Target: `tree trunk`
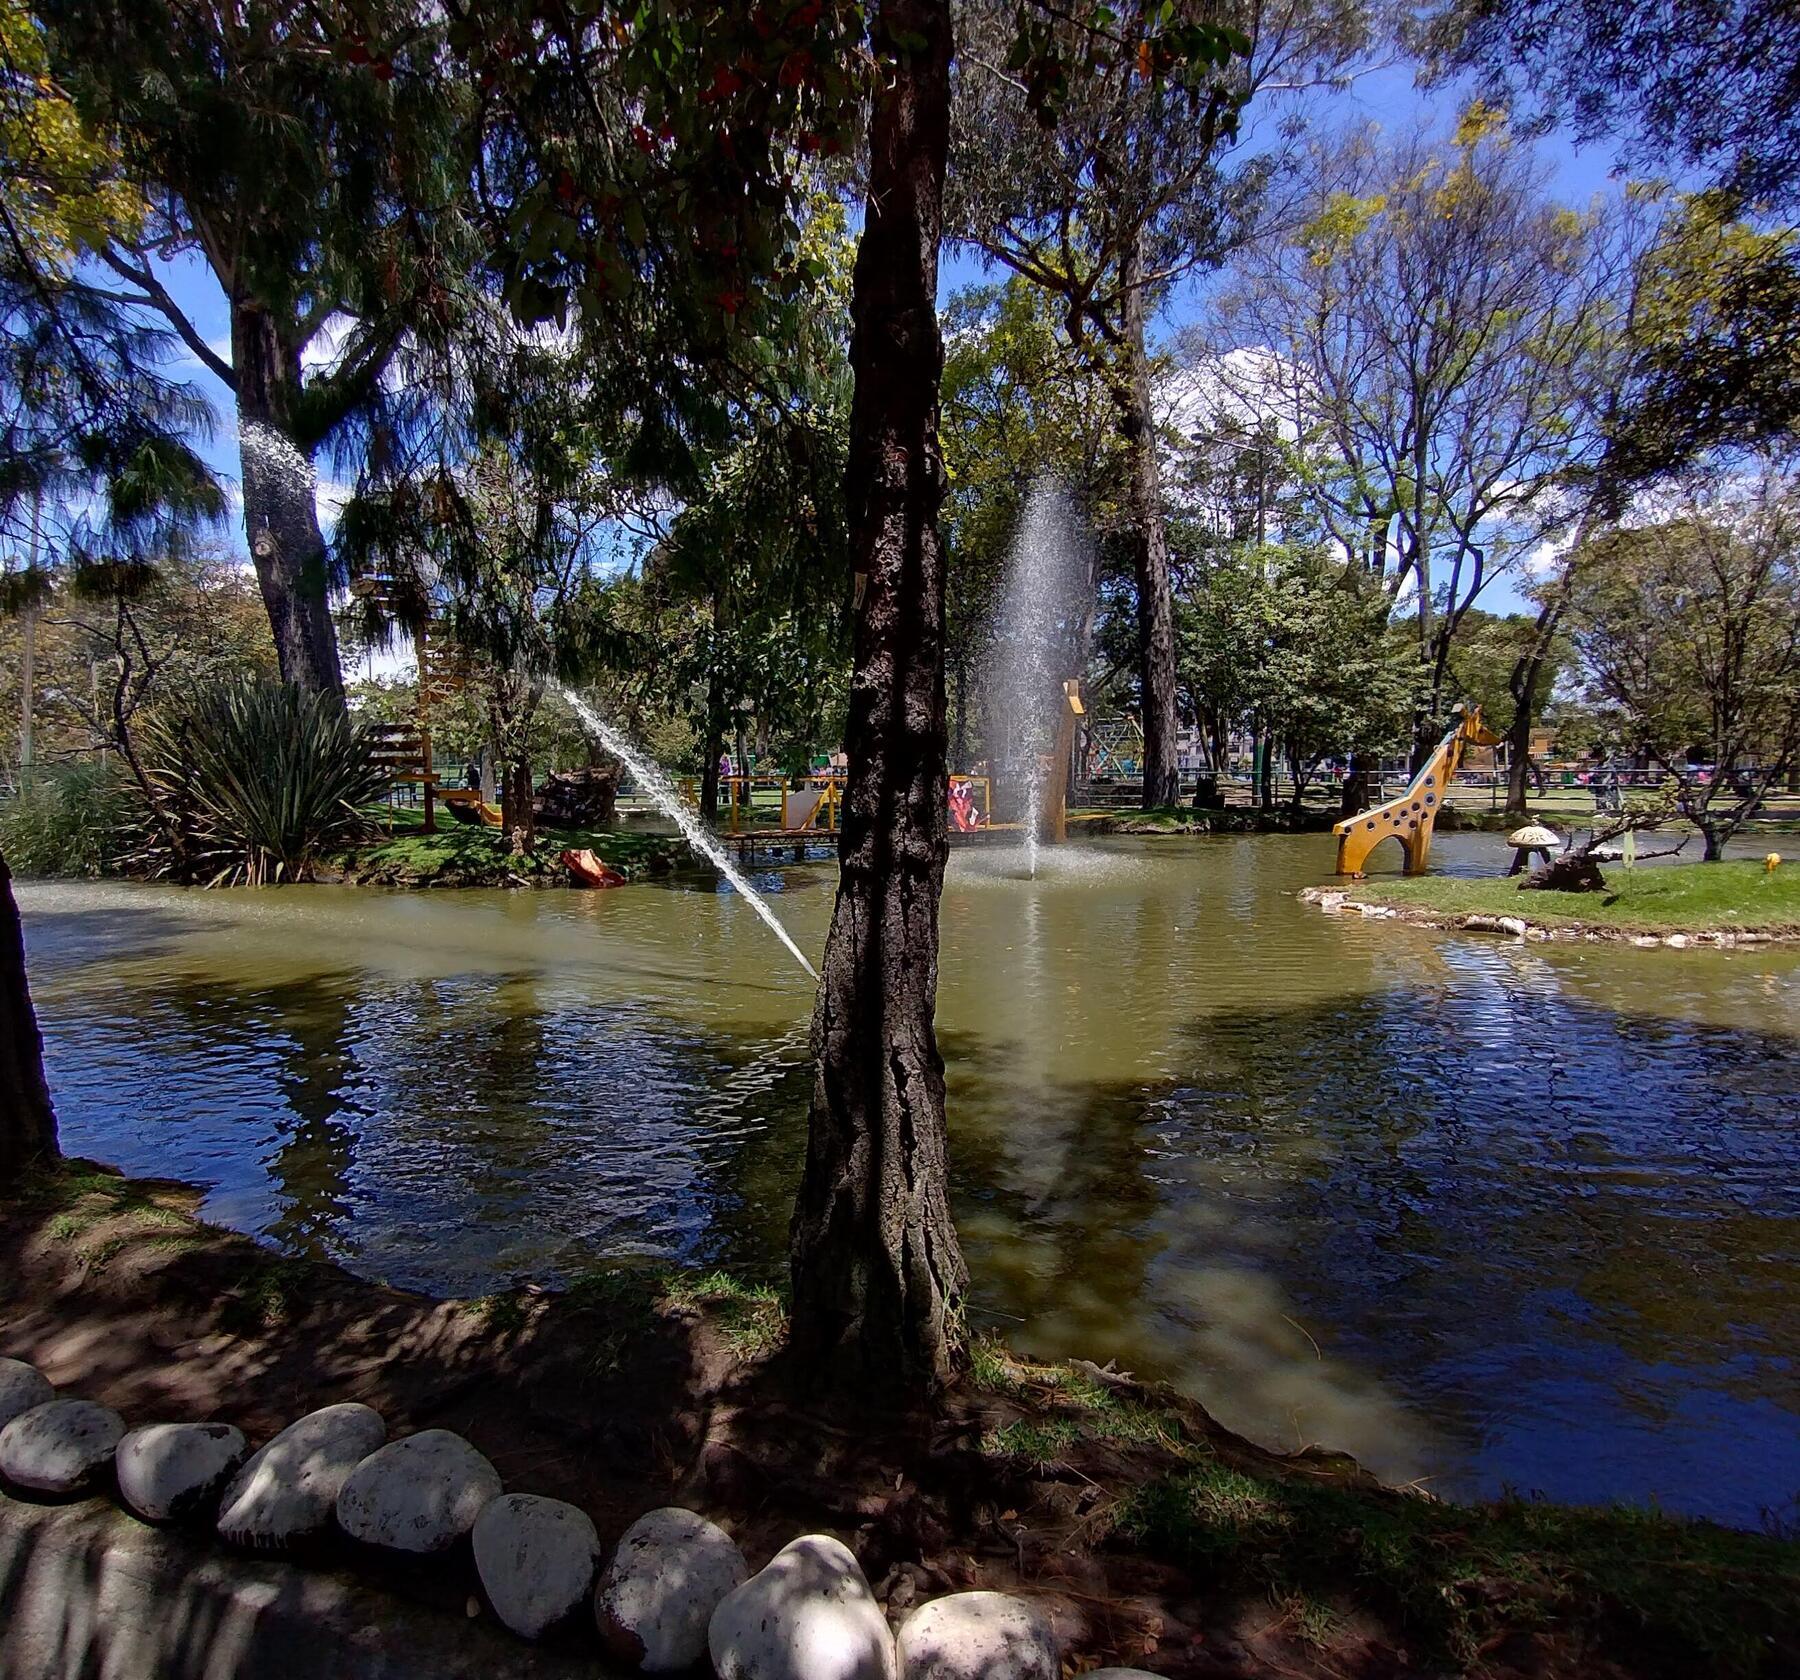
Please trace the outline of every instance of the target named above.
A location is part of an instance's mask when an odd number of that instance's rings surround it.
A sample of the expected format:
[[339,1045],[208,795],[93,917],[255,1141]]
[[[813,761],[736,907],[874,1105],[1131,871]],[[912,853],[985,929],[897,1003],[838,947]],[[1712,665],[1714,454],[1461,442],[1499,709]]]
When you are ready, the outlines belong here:
[[4,857],[0,855],[0,1199],[16,1188],[20,1173],[31,1165],[54,1160],[58,1154],[56,1121],[44,1073],[41,1037],[29,993],[21,922],[11,888],[11,877]]
[[508,761],[503,770],[501,786],[502,832],[520,851],[529,851],[535,843],[536,831],[534,811],[534,778],[529,758],[521,757]]
[[948,139],[951,24],[948,0],[883,0],[873,34],[880,63],[872,103],[867,200],[852,289],[854,391],[846,484],[854,568],[867,579],[857,624],[845,742],[851,767],[843,805],[839,886],[813,1024],[815,1070],[805,1170],[791,1228],[792,1346],[804,1381],[891,1407],[926,1398],[951,1376],[959,1358],[960,1305],[967,1279],[948,1204],[943,1065],[934,1033],[939,901],[947,849],[944,560],[936,520],[946,486],[937,433],[942,347],[936,310],[937,264]]
[[246,534],[271,627],[282,679],[311,692],[342,693],[342,681],[335,630],[329,611],[327,555],[317,516],[314,469],[309,451],[297,445],[292,409],[301,385],[300,359],[283,341],[273,315],[258,304],[239,297],[232,306],[233,363],[236,380]]
[[1516,703],[1514,717],[1506,735],[1507,755],[1507,785],[1505,815],[1514,819],[1527,816],[1530,784],[1530,740],[1532,728],[1531,712],[1528,701]]
[[1176,656],[1169,563],[1146,336],[1146,295],[1141,279],[1142,251],[1132,250],[1120,281],[1124,290],[1125,376],[1117,392],[1129,465],[1129,525],[1136,574],[1142,719],[1145,742],[1142,801],[1145,810],[1179,804],[1178,719],[1176,704]]
[[40,609],[34,604],[27,607],[22,614],[22,644],[20,678],[20,759],[22,783],[29,783],[35,760],[34,709],[36,627]]
[[717,826],[721,781],[719,763],[724,751],[724,719],[720,681],[716,674],[710,679],[706,730],[703,745],[703,762],[700,793],[700,814],[707,824]]
[[953,664],[955,732],[950,761],[957,770],[966,770],[968,762],[967,746],[968,666],[966,652],[959,651]]

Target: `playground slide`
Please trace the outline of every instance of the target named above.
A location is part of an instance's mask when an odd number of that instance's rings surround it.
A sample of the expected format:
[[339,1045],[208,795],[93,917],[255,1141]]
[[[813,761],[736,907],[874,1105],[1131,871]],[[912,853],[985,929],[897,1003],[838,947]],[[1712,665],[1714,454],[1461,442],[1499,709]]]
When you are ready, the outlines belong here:
[[1335,824],[1332,831],[1338,838],[1337,874],[1362,875],[1369,854],[1389,836],[1399,840],[1404,851],[1406,874],[1421,874],[1427,869],[1436,817],[1467,745],[1494,745],[1501,739],[1482,724],[1478,707],[1458,720],[1399,797]]
[[560,855],[560,860],[569,871],[574,884],[599,889],[627,885],[626,877],[606,864],[589,848],[565,850]]
[[495,827],[501,826],[502,814],[500,809],[483,801],[476,789],[438,788],[437,795],[439,802],[445,805],[457,821],[469,824],[479,823]]

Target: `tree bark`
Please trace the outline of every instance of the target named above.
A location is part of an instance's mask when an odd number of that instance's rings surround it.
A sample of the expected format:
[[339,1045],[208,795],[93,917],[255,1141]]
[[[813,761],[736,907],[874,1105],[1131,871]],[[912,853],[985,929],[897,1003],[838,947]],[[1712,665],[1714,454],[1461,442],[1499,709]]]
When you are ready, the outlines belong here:
[[1147,810],[1179,804],[1178,719],[1176,700],[1176,656],[1168,549],[1164,520],[1147,339],[1145,286],[1141,282],[1142,250],[1133,247],[1122,275],[1126,367],[1118,396],[1130,470],[1129,519],[1137,589],[1141,703],[1145,747],[1141,804]]
[[0,855],[0,1199],[16,1188],[21,1171],[58,1158],[57,1127],[42,1062],[42,1041],[28,989],[21,922],[11,888],[11,876],[4,857]]
[[284,341],[274,316],[259,304],[240,298],[232,303],[233,366],[236,377],[246,535],[273,635],[282,679],[311,692],[343,692],[335,627],[330,616],[327,555],[317,516],[312,453],[297,442],[293,408],[301,387],[300,357]]
[[947,849],[944,559],[936,520],[946,485],[937,432],[942,356],[935,295],[949,124],[950,10],[946,0],[883,0],[872,35],[880,64],[871,112],[869,184],[852,290],[854,392],[846,482],[855,569],[864,576],[845,740],[851,766],[843,805],[839,887],[813,1022],[815,1073],[804,1175],[791,1226],[792,1349],[807,1384],[891,1407],[925,1399],[948,1380],[959,1361],[961,1302],[967,1279],[948,1204],[943,1065],[934,1033],[939,901]]
[[503,834],[522,851],[530,851],[535,843],[536,833],[534,810],[534,779],[529,758],[518,758],[508,761],[503,770],[501,792]]

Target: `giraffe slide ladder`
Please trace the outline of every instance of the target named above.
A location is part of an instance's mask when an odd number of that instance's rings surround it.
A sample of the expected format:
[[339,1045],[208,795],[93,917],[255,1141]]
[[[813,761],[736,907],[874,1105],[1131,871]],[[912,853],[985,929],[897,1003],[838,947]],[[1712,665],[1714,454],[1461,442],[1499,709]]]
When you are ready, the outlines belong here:
[[1369,854],[1389,836],[1399,840],[1405,852],[1405,874],[1424,874],[1428,864],[1435,822],[1444,797],[1469,745],[1492,746],[1502,739],[1483,725],[1478,707],[1459,718],[1399,797],[1336,823],[1332,831],[1338,838],[1337,874],[1361,876]]

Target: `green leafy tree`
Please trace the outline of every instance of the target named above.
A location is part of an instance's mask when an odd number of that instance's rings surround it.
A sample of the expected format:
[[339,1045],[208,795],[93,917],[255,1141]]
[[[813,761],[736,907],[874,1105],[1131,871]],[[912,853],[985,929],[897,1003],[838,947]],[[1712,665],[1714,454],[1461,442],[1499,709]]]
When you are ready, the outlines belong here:
[[1284,757],[1292,783],[1291,810],[1297,815],[1320,764],[1328,756],[1377,755],[1405,737],[1416,695],[1417,669],[1405,646],[1388,634],[1386,602],[1357,591],[1341,565],[1316,550],[1253,543],[1218,558],[1181,606],[1183,675],[1200,715],[1220,733],[1243,722],[1256,726]]
[[588,674],[612,640],[604,583],[619,561],[620,518],[631,506],[631,490],[612,469],[628,430],[573,345],[522,333],[496,306],[471,298],[463,315],[470,328],[451,355],[409,361],[415,381],[406,425],[382,429],[340,523],[339,548],[351,568],[381,587],[355,586],[380,630],[405,631],[417,643],[438,638],[437,661],[454,660],[476,701],[501,769],[502,828],[522,851],[535,842],[533,746],[548,679],[578,680]]
[[1674,0],[1651,8],[1623,0],[1589,0],[1574,6],[1558,0],[1439,0],[1418,14],[1411,30],[1430,77],[1439,81],[1470,70],[1484,78],[1489,97],[1548,122],[1564,122],[1582,142],[1608,137],[1624,140],[1638,158],[1705,171],[1740,204],[1792,206],[1800,196],[1800,138],[1791,119],[1800,77],[1800,18],[1786,0]]
[[[964,290],[948,306],[942,421],[948,489],[945,506],[947,629],[953,764],[970,764],[973,697],[991,645],[1009,556],[1031,488],[1043,478],[1059,483],[1094,528],[1114,530],[1123,514],[1116,488],[1124,473],[1118,436],[1104,391],[1085,364],[1061,341],[1043,291],[1015,278],[1004,286]],[[1099,579],[1090,579],[1085,615],[1091,637]],[[1069,675],[1081,675],[1086,646],[1073,651]]]
[[[1182,4],[1040,14],[1020,33],[1012,6],[967,7],[967,49],[959,62],[952,223],[955,234],[1048,295],[1070,346],[1100,380],[1113,406],[1126,471],[1127,530],[1136,582],[1139,698],[1145,738],[1143,798],[1146,809],[1169,805],[1178,797],[1176,672],[1170,572],[1149,325],[1175,286],[1197,270],[1216,265],[1244,237],[1268,170],[1266,159],[1235,166],[1228,154],[1243,106],[1278,76],[1310,76],[1341,62],[1364,43],[1364,18],[1357,6],[1331,4],[1227,7]],[[1044,121],[1044,84],[1026,72],[1035,39],[1061,45],[1061,63],[1081,65],[1058,84],[1054,123]],[[1184,30],[1212,43],[1205,54],[1181,53],[1175,42]],[[1154,37],[1143,26],[1153,13],[1161,26]]]
[[[1508,809],[1522,814],[1529,777],[1528,751],[1532,721],[1542,717],[1559,683],[1572,666],[1573,650],[1557,613],[1541,656],[1536,653],[1545,620],[1538,614],[1494,614],[1475,607],[1466,615],[1450,656],[1450,676],[1462,700],[1480,706],[1486,726],[1506,736],[1519,763],[1509,763],[1509,787],[1518,786],[1516,802],[1509,792]],[[1560,570],[1544,580],[1543,593],[1562,588]],[[1521,713],[1524,719],[1523,752],[1519,752]]]
[[[965,1270],[948,1208],[943,1072],[933,1029],[939,900],[945,856],[944,558],[937,522],[945,486],[937,423],[942,352],[935,297],[949,136],[952,18],[945,0],[804,4],[787,12],[653,0],[605,26],[539,0],[455,11],[452,35],[489,95],[485,179],[507,237],[500,258],[515,309],[539,321],[571,312],[582,335],[611,333],[625,295],[639,343],[665,347],[636,403],[660,424],[666,453],[722,440],[738,381],[766,373],[806,277],[800,245],[801,158],[848,147],[867,124],[863,220],[851,285],[851,405],[844,483],[856,606],[839,885],[815,1015],[816,1073],[805,1171],[792,1224],[792,1344],[798,1368],[831,1390],[899,1401],[927,1396],[954,1372]],[[1229,52],[1231,42],[1213,23],[1164,32],[1160,5],[1120,26],[1110,7],[1088,9],[1095,32],[1131,29],[1151,48],[1151,77],[1166,47],[1182,68]],[[1019,66],[1050,104],[1074,57],[1042,32],[1026,40]]]
[[[246,531],[285,679],[317,692],[341,689],[338,649],[329,608],[330,565],[315,506],[315,456],[334,435],[353,449],[349,418],[380,398],[381,373],[404,336],[443,323],[467,259],[460,84],[442,74],[442,33],[404,6],[343,8],[269,0],[247,5],[40,3],[53,71],[88,122],[115,136],[125,180],[140,194],[145,214],[97,247],[114,280],[108,296],[140,318],[161,320],[234,396]],[[206,263],[230,307],[230,349],[218,351],[163,283],[160,264],[190,253]]]
[[[36,619],[57,569],[67,582],[126,599],[149,574],[148,562],[219,506],[218,489],[190,446],[189,427],[200,418],[177,387],[161,375],[162,343],[81,276],[82,258],[140,227],[145,205],[127,184],[115,136],[80,110],[56,81],[45,37],[30,13],[8,3],[0,17],[0,326],[0,531],[7,540],[0,610],[24,613],[24,646],[31,648]],[[42,1065],[41,1041],[29,993],[20,924],[5,859],[0,856],[0,1195],[17,1185],[22,1168],[57,1153],[56,1124]]]
[[1669,200],[1655,235],[1638,261],[1628,355],[1608,441],[1606,471],[1615,511],[1636,487],[1722,448],[1777,447],[1800,427],[1800,231],[1788,225],[1761,229],[1733,214],[1728,195],[1712,193]]
[[1313,515],[1364,585],[1410,606],[1423,680],[1412,742],[1415,764],[1430,750],[1448,713],[1451,652],[1460,627],[1485,588],[1572,520],[1571,486],[1605,453],[1604,392],[1617,367],[1611,353],[1624,287],[1602,220],[1557,207],[1542,194],[1539,167],[1497,111],[1471,106],[1447,145],[1422,131],[1390,143],[1365,131],[1314,154],[1306,215],[1295,238],[1267,242],[1247,258],[1226,309],[1243,348],[1241,400],[1280,419],[1294,445]]
[[841,207],[821,198],[808,207],[800,246],[810,277],[791,343],[775,358],[771,372],[732,406],[727,445],[715,452],[645,568],[646,587],[668,613],[687,616],[690,633],[676,641],[684,656],[663,662],[675,695],[684,698],[700,740],[702,813],[717,817],[719,763],[730,729],[740,732],[752,716],[764,740],[777,731],[807,741],[824,725],[824,707],[848,658],[846,628],[852,585],[843,490],[851,390],[843,326],[849,293],[851,252]]
[[1767,459],[1751,472],[1696,471],[1665,490],[1658,522],[1620,528],[1596,540],[1597,553],[1577,571],[1570,630],[1593,698],[1619,710],[1629,748],[1647,755],[1675,781],[1678,808],[1703,834],[1706,860],[1715,860],[1744,819],[1800,758],[1800,494],[1790,469]]

